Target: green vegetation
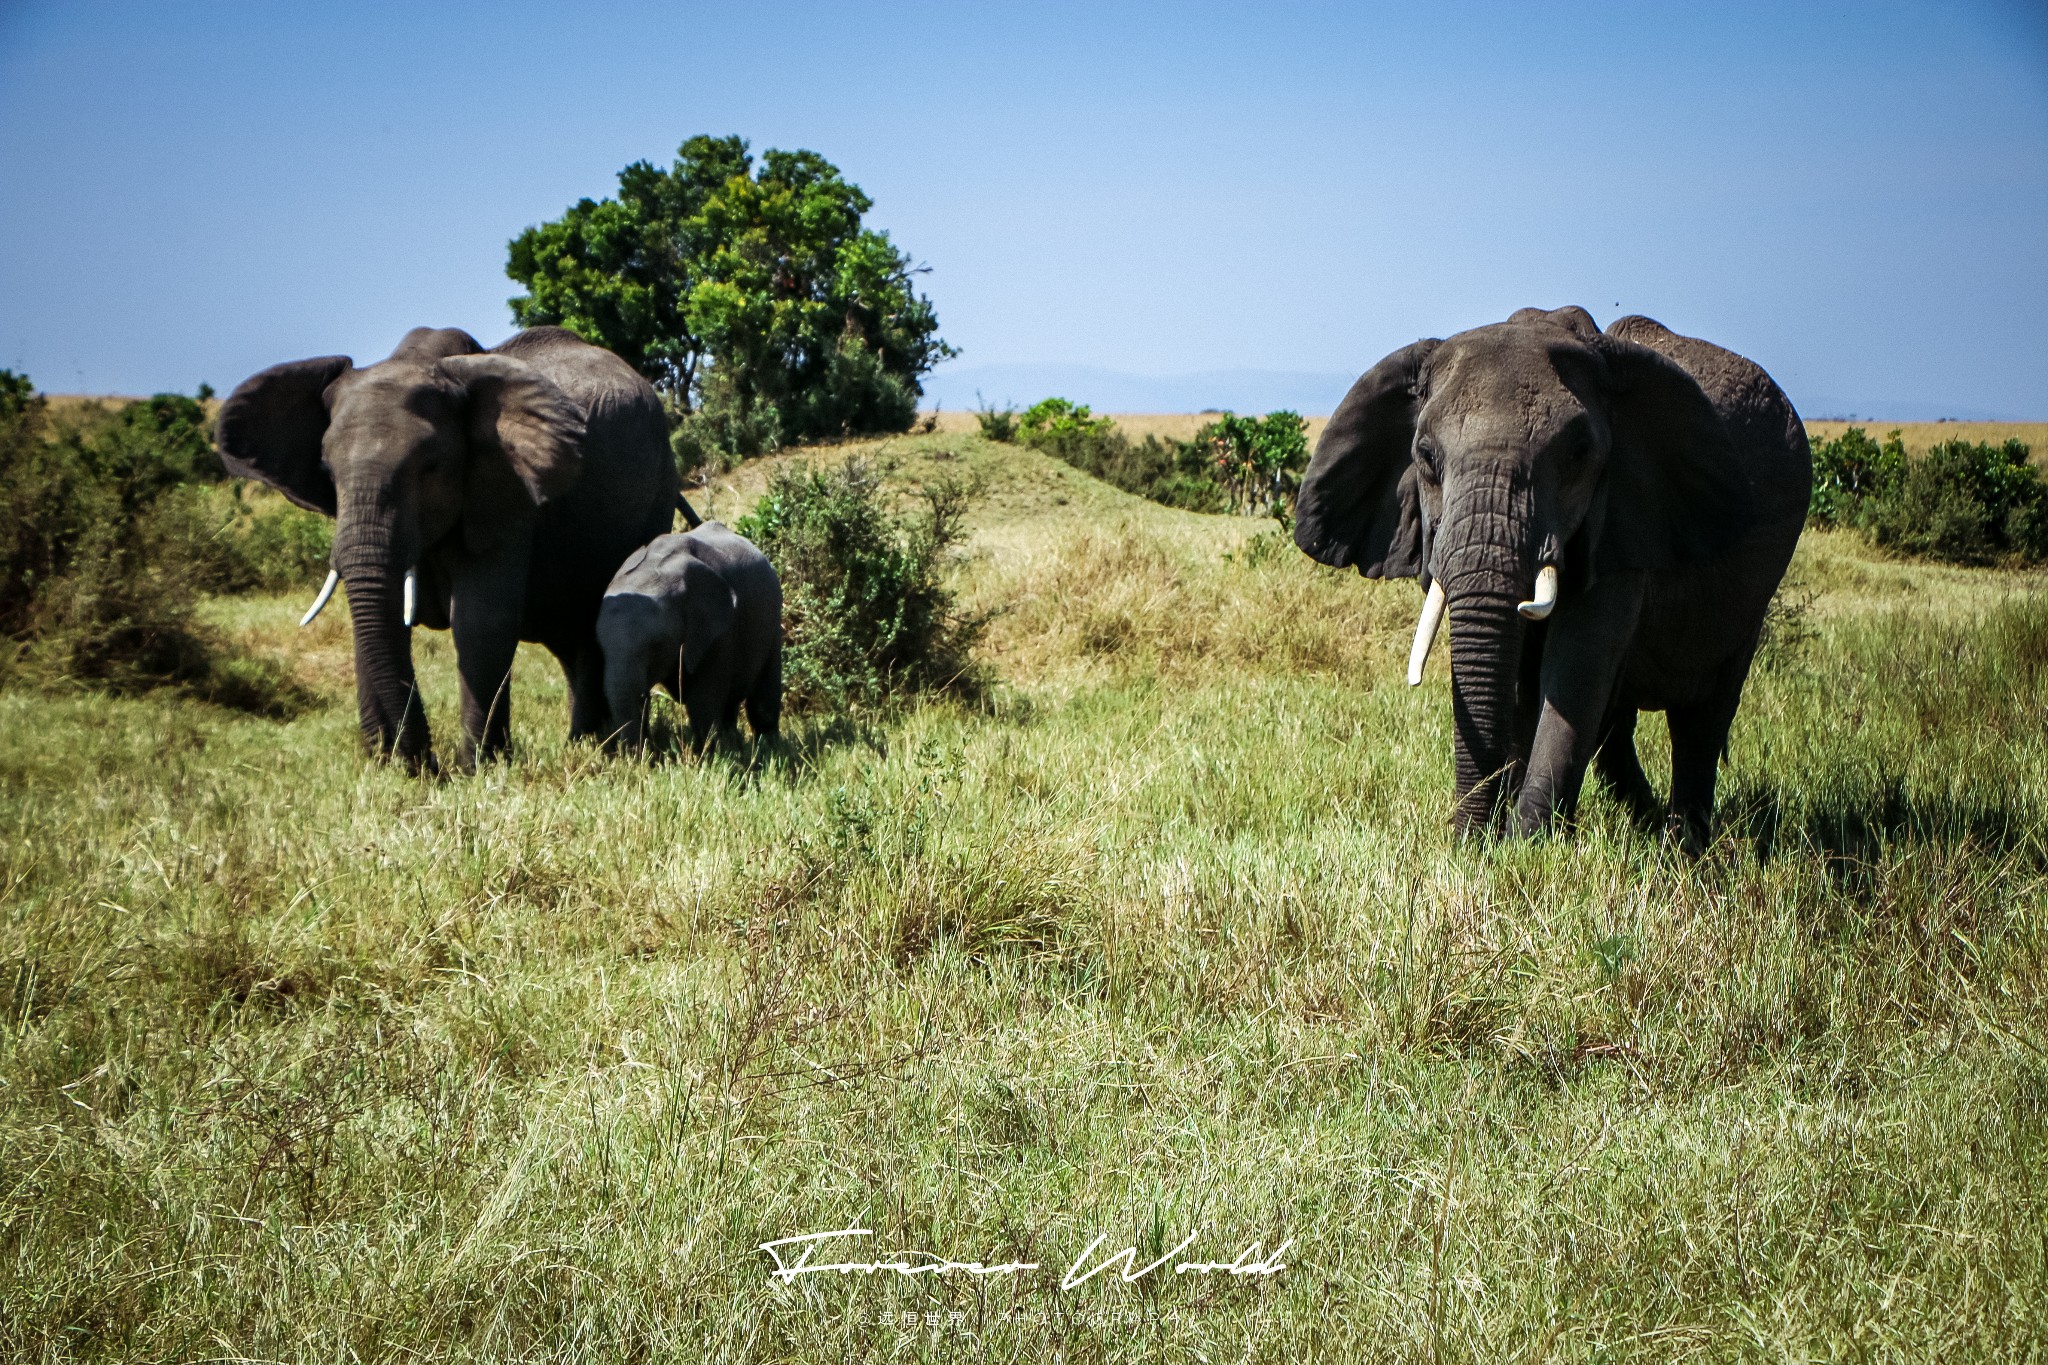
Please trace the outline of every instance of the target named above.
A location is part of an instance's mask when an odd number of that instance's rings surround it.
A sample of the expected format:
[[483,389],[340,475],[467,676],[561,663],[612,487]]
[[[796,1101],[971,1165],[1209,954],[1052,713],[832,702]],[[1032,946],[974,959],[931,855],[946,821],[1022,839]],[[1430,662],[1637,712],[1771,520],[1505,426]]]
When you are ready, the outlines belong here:
[[945,578],[953,550],[963,535],[962,518],[970,493],[957,481],[939,480],[921,488],[922,516],[900,517],[887,505],[875,467],[851,456],[835,470],[788,465],[777,470],[754,508],[735,528],[758,545],[775,566],[784,592],[785,641],[783,663],[785,703],[795,713],[875,709],[921,693],[949,693],[967,700],[980,695],[987,679],[971,654],[988,618],[959,611]]
[[938,335],[933,305],[914,290],[911,258],[861,221],[873,201],[816,152],[768,150],[757,169],[743,139],[699,136],[684,142],[668,172],[638,161],[620,171],[618,199],[581,200],[560,219],[525,230],[510,243],[507,274],[530,291],[509,301],[519,325],[560,324],[626,358],[662,390],[675,414],[674,444],[685,471],[727,468],[733,460],[812,438],[907,430],[915,417],[921,375],[954,352]]
[[1149,433],[1141,442],[1130,439],[1111,418],[1094,416],[1089,407],[1056,396],[1039,401],[1019,416],[1008,410],[982,409],[977,415],[982,435],[993,440],[1017,439],[1125,491],[1169,507],[1192,511],[1273,517],[1290,524],[1295,496],[1309,457],[1305,420],[1291,411],[1276,411],[1261,419],[1225,413],[1200,428],[1190,440],[1164,440]]
[[[639,766],[564,743],[560,674],[538,649],[521,656],[515,761],[437,784],[362,760],[345,704],[278,726],[176,699],[0,695],[0,1359],[1025,1360],[1989,1360],[2038,1356],[2048,1313],[2048,599],[2036,577],[1883,558],[1850,532],[1809,532],[1791,590],[1811,603],[1754,677],[1727,756],[1721,839],[1697,864],[1641,839],[1600,794],[1571,840],[1479,847],[1448,834],[1450,702],[1442,650],[1420,689],[1401,684],[1417,591],[1318,568],[1254,523],[1186,514],[1127,496],[1031,449],[952,434],[890,441],[887,492],[972,481],[964,609],[995,609],[979,653],[1001,680],[984,706],[938,697],[851,727],[824,713],[792,721],[783,749]],[[775,1285],[758,1243],[850,1225],[873,1230],[872,1248],[1045,1265],[1017,1278],[826,1275]],[[344,604],[299,634],[299,597],[213,601],[205,620],[256,649],[291,640],[295,664],[338,704],[349,692]],[[1195,1231],[1204,1260],[1293,1239],[1278,1276],[1059,1279],[1098,1233],[1150,1260]],[[457,696],[447,635],[419,633],[421,682],[443,732]],[[783,459],[746,465],[698,501],[729,523],[760,499]],[[1662,726],[1650,722],[1645,761],[1662,772]]]
[[1199,431],[1193,441],[1207,453],[1232,513],[1243,515],[1271,516],[1291,525],[1293,505],[1310,455],[1305,437],[1307,422],[1296,413],[1282,409],[1259,419],[1225,413]]
[[1163,505],[1193,511],[1216,512],[1225,510],[1226,501],[1205,449],[1193,442],[1166,441],[1148,434],[1141,443],[1130,440],[1109,417],[1094,417],[1088,407],[1053,396],[1031,406],[1017,420],[1015,438],[1121,490]]
[[1014,407],[997,408],[984,402],[975,411],[978,430],[985,439],[997,442],[1009,442],[1015,439],[1018,431],[1018,415]]
[[274,715],[289,715],[310,700],[277,663],[244,652],[195,617],[201,593],[286,588],[327,556],[323,520],[273,498],[260,502],[228,485],[211,443],[204,400],[168,394],[118,405],[86,404],[54,416],[26,378],[0,370],[0,680],[134,692],[169,686],[223,705]]
[[2036,563],[2048,558],[2048,485],[2030,459],[2029,446],[2014,438],[1997,443],[1950,440],[1936,443],[1920,458],[1910,458],[1896,429],[1880,444],[1858,426],[1814,446],[1814,483],[1810,519],[1814,525],[1848,525],[1865,532],[1876,545],[1907,555],[1967,564]]

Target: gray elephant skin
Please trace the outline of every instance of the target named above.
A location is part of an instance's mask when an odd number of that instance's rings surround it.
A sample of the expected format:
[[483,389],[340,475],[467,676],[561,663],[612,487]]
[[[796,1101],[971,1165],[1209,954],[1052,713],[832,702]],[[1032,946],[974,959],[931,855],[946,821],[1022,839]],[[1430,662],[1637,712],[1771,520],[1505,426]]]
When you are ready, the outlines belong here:
[[759,548],[716,521],[706,521],[686,533],[661,535],[622,564],[606,592],[597,625],[616,740],[636,752],[643,745],[646,707],[653,686],[660,685],[682,704],[689,719],[694,747],[701,752],[715,726],[734,729],[742,702],[757,739],[777,734],[781,708],[782,596],[777,574]]
[[332,566],[347,593],[353,625],[359,721],[367,746],[414,769],[435,764],[413,667],[409,628],[416,623],[453,632],[460,682],[464,765],[509,748],[509,673],[521,639],[547,646],[568,676],[572,737],[601,737],[608,719],[595,626],[605,587],[623,558],[669,528],[678,488],[661,405],[651,386],[618,357],[557,327],[524,330],[488,352],[460,329],[413,329],[387,359],[359,369],[345,355],[295,361],[265,369],[238,386],[219,412],[219,449],[230,472],[266,482],[299,505],[336,518]]
[[[1739,355],[1633,315],[1600,330],[1585,309],[1520,310],[1505,322],[1407,346],[1382,360],[1355,383],[1323,432],[1299,492],[1295,541],[1313,559],[1375,577],[1416,576],[1428,592],[1410,663],[1413,683],[1444,611],[1449,613],[1457,828],[1533,834],[1572,817],[1589,762],[1643,823],[1658,821],[1694,850],[1709,836],[1716,775],[1767,612],[1805,519],[1811,478],[1807,437],[1790,401],[1762,369]],[[1672,753],[1669,804],[1658,803],[1634,751],[1637,714],[1665,711]]]

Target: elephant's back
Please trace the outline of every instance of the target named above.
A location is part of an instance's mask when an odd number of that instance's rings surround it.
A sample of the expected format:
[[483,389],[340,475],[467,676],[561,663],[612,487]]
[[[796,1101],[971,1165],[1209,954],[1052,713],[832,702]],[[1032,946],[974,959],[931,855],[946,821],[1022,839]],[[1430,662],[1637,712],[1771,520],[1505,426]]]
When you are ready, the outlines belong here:
[[740,607],[734,635],[734,674],[743,688],[749,688],[769,661],[781,639],[782,596],[778,576],[764,553],[752,542],[716,521],[707,521],[684,536],[694,555],[715,567],[735,593]]
[[1789,399],[1761,367],[1737,353],[1699,339],[1680,335],[1645,317],[1627,317],[1608,326],[1607,334],[1653,349],[1680,365],[1698,383],[1721,417],[1752,486],[1756,516],[1753,528],[1720,560],[1652,576],[1646,590],[1641,625],[1617,692],[1619,699],[1644,711],[1701,703],[1712,695],[1727,666],[1746,668],[1769,603],[1788,564],[1808,510],[1811,459],[1804,430]]
[[594,613],[597,600],[623,561],[634,551],[670,529],[678,486],[664,412],[653,386],[615,354],[556,326],[524,330],[493,349],[533,366],[561,388],[585,418],[582,471],[575,487],[543,508],[530,579],[529,624],[546,633],[551,617]]
[[1811,462],[1805,429],[1788,397],[1761,366],[1737,353],[1701,339],[1677,334],[1649,317],[1634,315],[1615,320],[1605,331],[1611,336],[1655,350],[1680,365],[1699,385],[1721,417],[1750,478],[1756,499],[1759,522],[1771,527],[1790,527],[1794,539],[1805,518],[1810,500]]

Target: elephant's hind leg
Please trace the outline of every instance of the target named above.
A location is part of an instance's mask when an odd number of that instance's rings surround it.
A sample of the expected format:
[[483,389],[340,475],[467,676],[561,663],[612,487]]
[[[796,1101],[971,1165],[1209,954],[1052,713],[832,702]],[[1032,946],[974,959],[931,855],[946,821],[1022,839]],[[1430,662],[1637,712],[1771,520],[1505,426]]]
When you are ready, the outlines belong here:
[[1695,855],[1704,851],[1710,835],[1719,760],[1724,752],[1748,670],[1749,658],[1745,656],[1725,669],[1714,690],[1705,700],[1693,705],[1671,708],[1668,713],[1672,755],[1672,782],[1667,831],[1678,838],[1686,851]]
[[571,739],[603,739],[610,728],[610,708],[606,697],[604,656],[594,628],[555,652],[563,668],[569,692],[571,714],[569,735]]
[[782,700],[781,649],[779,643],[765,665],[746,699],[746,708],[750,726],[757,737],[771,737],[778,734]]
[[1654,829],[1665,812],[1641,766],[1633,741],[1639,713],[1631,706],[1618,707],[1610,717],[1601,739],[1595,762],[1596,773],[1614,797],[1626,807],[1633,822],[1646,829]]

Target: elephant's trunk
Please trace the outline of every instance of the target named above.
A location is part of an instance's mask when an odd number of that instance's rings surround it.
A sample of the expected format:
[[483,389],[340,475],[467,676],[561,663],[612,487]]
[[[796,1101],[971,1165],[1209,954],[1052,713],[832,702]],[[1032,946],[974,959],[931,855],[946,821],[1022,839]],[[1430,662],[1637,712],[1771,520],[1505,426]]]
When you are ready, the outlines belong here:
[[405,623],[402,593],[406,574],[388,514],[354,513],[345,506],[338,519],[333,562],[347,591],[353,626],[359,718],[365,742],[382,756],[397,755],[411,772],[431,763],[428,726],[418,690]]
[[1471,594],[1454,597],[1450,603],[1456,794],[1454,825],[1460,832],[1473,833],[1499,826],[1519,786],[1524,755],[1517,751],[1516,724],[1524,626],[1514,595]]

